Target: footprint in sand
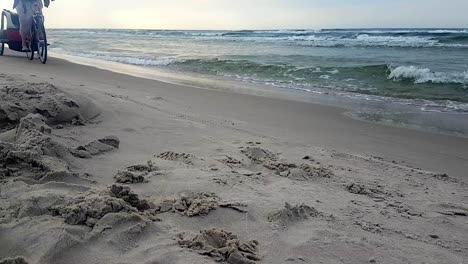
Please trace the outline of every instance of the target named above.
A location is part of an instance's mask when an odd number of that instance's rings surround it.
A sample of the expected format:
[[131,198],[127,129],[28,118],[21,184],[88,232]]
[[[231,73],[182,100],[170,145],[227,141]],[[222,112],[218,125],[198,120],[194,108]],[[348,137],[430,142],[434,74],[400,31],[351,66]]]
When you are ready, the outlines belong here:
[[226,157],[218,160],[218,161],[231,168],[237,168],[242,166],[242,162],[241,161],[234,158],[226,155]]
[[319,178],[330,178],[334,176],[334,173],[329,169],[322,166],[317,167],[306,164],[298,165],[294,163],[290,163],[286,161],[278,161],[278,155],[270,151],[257,147],[248,147],[240,151],[249,158],[252,162],[256,164],[260,164],[264,167],[275,172],[277,175],[295,180],[300,180],[304,181]]
[[163,160],[173,161],[180,162],[190,165],[194,165],[193,160],[196,158],[193,155],[185,153],[178,153],[171,151],[167,151],[155,156],[156,157]]

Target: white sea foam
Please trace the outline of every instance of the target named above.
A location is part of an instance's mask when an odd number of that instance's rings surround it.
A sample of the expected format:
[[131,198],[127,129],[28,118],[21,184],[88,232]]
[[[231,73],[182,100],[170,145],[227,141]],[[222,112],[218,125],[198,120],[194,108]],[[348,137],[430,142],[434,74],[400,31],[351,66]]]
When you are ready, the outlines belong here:
[[253,31],[256,33],[274,34],[306,34],[315,33],[319,33],[322,31],[320,30],[267,30],[265,31]]
[[468,29],[359,29],[341,30],[335,31],[337,30],[329,30],[323,29],[325,30],[321,30],[321,32],[326,33],[354,33],[377,34],[398,34],[417,33],[422,34],[426,33],[430,34],[451,33],[468,33]]
[[357,37],[356,40],[365,43],[381,45],[396,46],[407,46],[411,47],[416,46],[433,46],[438,42],[435,40],[433,40],[427,37],[395,36],[373,36],[366,34],[362,34]]
[[121,63],[126,64],[141,66],[166,66],[172,64],[177,60],[175,58],[169,57],[151,58],[153,59],[147,58],[136,57],[116,56],[103,55],[93,54],[80,53],[74,52],[75,53],[70,52],[66,52],[59,48],[55,48],[54,51],[58,53],[74,56],[93,59],[97,59],[101,60]]
[[[334,36],[311,35],[301,36],[291,36],[280,38],[275,38],[275,40],[291,41],[295,42],[299,45],[314,46],[332,47],[341,46],[360,46],[364,47],[368,46],[373,47],[432,47],[436,46],[459,47],[464,46],[460,44],[444,44],[429,36],[378,36],[366,34],[361,34],[356,37],[349,37],[345,38]],[[268,37],[263,39],[267,41]]]
[[439,30],[433,30],[427,31],[428,33],[435,34],[440,34],[453,33],[457,34],[462,33],[460,34],[468,33],[468,30],[447,30],[441,29]]
[[408,79],[414,80],[415,84],[428,83],[447,83],[468,84],[468,71],[462,72],[434,72],[427,68],[419,68],[415,66],[399,66],[399,67],[392,69],[387,79],[399,80]]

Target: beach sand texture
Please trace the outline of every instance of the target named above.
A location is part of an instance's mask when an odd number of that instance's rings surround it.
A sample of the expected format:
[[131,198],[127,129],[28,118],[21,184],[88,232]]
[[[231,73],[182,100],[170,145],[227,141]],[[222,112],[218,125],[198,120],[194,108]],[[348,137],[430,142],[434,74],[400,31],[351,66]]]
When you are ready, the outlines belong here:
[[350,119],[338,108],[257,96],[183,86],[129,76],[53,59],[45,66],[11,55],[2,58],[0,66],[0,263],[232,263],[465,263],[468,259],[468,194],[467,180],[468,162],[468,139],[379,125]]

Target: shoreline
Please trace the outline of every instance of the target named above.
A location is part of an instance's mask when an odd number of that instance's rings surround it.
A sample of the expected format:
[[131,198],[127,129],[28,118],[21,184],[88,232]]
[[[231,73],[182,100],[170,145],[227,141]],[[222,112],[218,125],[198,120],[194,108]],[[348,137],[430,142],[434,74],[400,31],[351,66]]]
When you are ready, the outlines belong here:
[[[272,128],[278,135],[316,146],[361,154],[406,162],[415,167],[423,167],[429,165],[426,169],[440,172],[444,171],[459,177],[466,177],[465,173],[468,169],[468,164],[458,164],[468,159],[468,144],[468,138],[417,130],[394,126],[390,126],[349,117],[348,110],[339,107],[314,103],[306,101],[301,102],[277,96],[273,93],[255,95],[227,90],[218,90],[193,86],[181,85],[153,79],[143,78],[78,64],[60,59],[54,59],[51,64],[44,67],[33,63],[35,72],[55,79],[50,83],[57,83],[57,79],[61,79],[66,83],[71,79],[78,90],[82,88],[75,83],[80,82],[86,83],[80,76],[91,76],[94,82],[103,83],[115,88],[124,96],[132,97],[132,90],[126,90],[117,87],[131,87],[136,83],[138,88],[135,92],[141,92],[148,97],[155,94],[171,97],[183,108],[193,110],[198,115],[220,119],[231,119],[239,122],[240,129],[252,128],[263,133]],[[11,57],[7,54],[3,59],[7,59],[6,65],[10,62],[18,63],[17,72],[31,63],[21,57]],[[236,129],[237,124],[229,126]],[[416,157],[422,153],[426,154],[421,157]],[[146,103],[152,100],[142,99]],[[262,123],[256,125],[260,119]],[[271,138],[278,137],[272,134]]]
[[[363,94],[341,91],[336,91],[324,88],[313,88],[307,90],[281,87],[248,81],[243,81],[222,76],[212,76],[158,67],[146,67],[96,59],[53,53],[55,57],[73,63],[97,68],[131,76],[202,89],[216,90],[288,100],[329,106],[346,110],[349,117],[368,122],[377,123],[389,126],[407,128],[431,133],[435,133],[468,138],[468,113],[454,110],[441,109],[440,103],[426,100],[397,98]],[[460,102],[452,102],[457,104]]]
[[22,57],[8,55],[0,58],[0,126],[9,130],[0,134],[0,261],[36,264],[90,264],[111,263],[212,264],[220,262],[233,264],[334,263],[409,263],[458,264],[468,257],[467,219],[468,211],[466,204],[468,160],[468,139],[364,122],[347,117],[344,109],[323,105],[219,90],[201,89],[131,76],[51,58],[46,66]]

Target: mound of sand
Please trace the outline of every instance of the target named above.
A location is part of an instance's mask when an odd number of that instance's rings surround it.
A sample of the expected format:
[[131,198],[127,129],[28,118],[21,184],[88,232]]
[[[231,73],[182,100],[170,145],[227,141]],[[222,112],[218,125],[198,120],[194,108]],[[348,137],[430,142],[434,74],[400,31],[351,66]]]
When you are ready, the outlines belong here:
[[137,175],[131,172],[127,171],[120,171],[122,172],[118,172],[114,177],[115,178],[117,183],[131,184],[138,183],[142,183],[147,181],[145,177],[142,175]]
[[211,193],[191,193],[189,194],[183,194],[180,198],[174,205],[174,209],[178,211],[183,212],[185,215],[190,217],[207,215],[210,211],[215,210],[218,206],[218,202],[219,198],[215,194]]
[[129,187],[122,186],[118,185],[112,185],[110,188],[110,195],[113,197],[119,198],[123,200],[129,204],[131,206],[139,210],[140,211],[146,211],[144,210],[154,209],[155,205],[148,201],[143,199],[140,199],[137,194],[133,193]]
[[154,165],[152,161],[148,161],[146,165],[142,165],[140,164],[127,167],[127,170],[131,172],[136,172],[148,174],[157,170],[158,168]]
[[72,225],[85,225],[92,227],[102,218],[108,214],[113,213],[134,213],[143,212],[155,208],[155,205],[143,199],[140,199],[137,194],[133,193],[129,187],[126,187],[117,185],[113,185],[107,190],[98,192],[93,190],[83,195],[69,201],[65,204],[54,205],[49,208],[53,215],[59,216],[63,217],[66,223]]
[[22,257],[17,257],[13,258],[9,258],[1,260],[0,259],[0,264],[28,264],[28,262]]
[[93,141],[83,146],[79,146],[70,150],[71,154],[76,157],[81,158],[90,158],[93,156],[118,149],[120,144],[120,139],[115,136],[109,136]]
[[157,214],[169,212],[178,212],[184,215],[189,217],[202,216],[208,215],[211,211],[215,210],[219,207],[232,209],[239,212],[243,213],[247,213],[247,204],[239,202],[220,201],[220,198],[216,194],[212,193],[196,192],[190,193],[183,193],[178,199],[168,200],[164,200],[160,202],[155,204],[155,208],[154,213]]
[[331,178],[334,174],[332,171],[324,167],[316,167],[306,164],[297,165],[293,163],[276,162],[270,160],[263,163],[264,166],[269,169],[274,171],[278,175],[289,178],[295,180],[308,180],[316,178]]
[[278,223],[283,226],[287,226],[291,224],[303,221],[309,219],[323,216],[323,214],[318,211],[314,208],[303,204],[293,206],[286,202],[284,208],[269,214],[268,217],[268,221]]
[[353,183],[348,184],[345,189],[349,192],[354,194],[370,196],[371,197],[379,197],[389,195],[391,194],[385,192],[379,188],[373,187],[368,186],[360,183],[356,183],[352,182]]
[[89,119],[99,115],[100,111],[88,100],[69,95],[60,90],[52,84],[46,83],[32,83],[19,80],[8,80],[5,78],[0,78],[4,85],[0,90],[0,132],[10,129],[19,123],[21,119],[31,113],[38,113],[45,117],[47,124],[51,125],[62,124],[79,124]]
[[133,212],[137,212],[137,210],[125,201],[117,198],[101,194],[89,193],[84,196],[79,197],[71,201],[66,205],[54,206],[49,209],[53,214],[64,218],[65,223],[72,225],[84,225],[92,227],[102,218],[109,213],[114,213],[125,212],[129,213]]
[[253,162],[259,164],[260,164],[266,161],[273,161],[277,160],[277,155],[267,150],[257,147],[248,147],[240,151],[246,156]]
[[173,200],[165,200],[161,202],[156,204],[156,213],[163,213],[171,211],[175,212],[179,212],[189,217],[200,216],[204,216],[208,214],[212,211],[219,207],[219,198],[216,194],[212,193],[207,193],[199,192],[197,193],[185,193],[181,194],[180,198]]
[[128,167],[123,171],[119,171],[114,177],[118,183],[131,184],[149,182],[146,178],[146,176],[153,172],[157,171],[158,168],[151,162],[153,161],[149,161],[148,160],[147,165],[133,165]]
[[195,250],[198,254],[209,256],[219,262],[225,261],[232,264],[253,264],[260,260],[258,253],[258,242],[254,240],[242,243],[237,236],[229,232],[217,229],[202,230],[199,234],[186,233],[182,233],[178,235],[179,246]]
[[38,114],[30,114],[20,120],[15,136],[14,141],[10,143],[0,142],[0,177],[18,177],[27,178],[34,181],[43,182],[53,180],[57,180],[57,178],[74,178],[75,175],[69,171],[69,167],[65,159],[68,154],[67,148],[52,140],[50,135],[51,129],[45,122],[45,118]]

